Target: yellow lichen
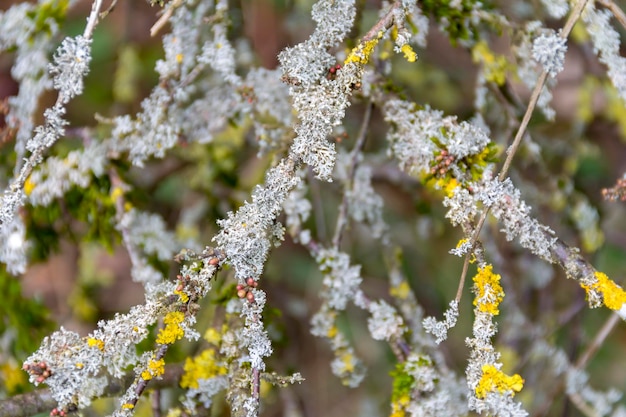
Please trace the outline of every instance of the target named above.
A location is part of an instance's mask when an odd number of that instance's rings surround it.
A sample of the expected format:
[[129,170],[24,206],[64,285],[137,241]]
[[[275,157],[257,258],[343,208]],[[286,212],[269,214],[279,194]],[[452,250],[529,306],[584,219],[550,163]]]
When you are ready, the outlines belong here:
[[[221,343],[222,335],[222,333],[218,332],[216,329],[211,327],[204,333],[204,339],[211,344],[217,346]],[[223,332],[226,330],[224,327]]]
[[180,325],[184,319],[184,314],[181,312],[170,312],[165,316],[164,321],[165,327],[161,329],[157,337],[156,342],[160,344],[171,344],[183,337],[184,332]]
[[119,198],[123,196],[124,192],[121,187],[115,186],[117,187],[113,187],[110,193],[111,199],[114,202]]
[[5,363],[0,366],[0,380],[3,383],[7,393],[10,394],[17,393],[21,389],[27,386],[28,382],[26,375],[19,366],[14,365],[9,363]]
[[198,388],[199,384],[198,381],[208,379],[217,376],[227,374],[228,371],[226,367],[217,363],[214,349],[206,349],[199,355],[193,358],[187,358],[184,367],[184,373],[181,378],[180,385],[183,388]]
[[391,403],[392,409],[390,417],[404,417],[406,414],[406,409],[410,402],[410,397],[408,394],[404,394]]
[[327,332],[327,337],[330,338],[334,338],[337,334],[338,330],[336,326],[335,327],[334,325],[330,327]]
[[31,177],[29,176],[24,183],[24,193],[28,196],[30,195],[35,187],[35,182],[34,184],[31,180]]
[[340,358],[341,361],[343,365],[343,369],[344,371],[349,373],[353,372],[355,368],[355,364],[354,357],[351,352],[345,352]]
[[89,347],[97,347],[100,351],[104,351],[104,345],[105,347],[104,341],[91,337],[90,336],[87,340],[87,343]]
[[164,367],[165,363],[163,359],[159,360],[150,360],[147,368],[141,373],[141,377],[146,381],[164,374]]
[[344,65],[351,63],[355,63],[363,65],[367,64],[372,53],[380,38],[376,38],[359,44],[358,46],[352,49],[352,50],[345,60]]
[[174,293],[175,294],[179,296],[179,298],[182,303],[187,303],[188,299],[189,301],[189,296],[184,292],[179,290],[175,290]]
[[478,311],[495,315],[499,314],[498,306],[503,299],[505,294],[499,282],[500,280],[500,275],[492,273],[492,265],[488,265],[483,268],[478,268],[478,273],[474,276],[473,280],[475,284],[475,290],[476,296],[473,303],[480,310]]
[[401,48],[405,58],[406,58],[408,62],[415,62],[417,59],[417,55],[416,53],[409,44],[404,44]]
[[514,393],[522,390],[524,381],[520,375],[516,374],[512,376],[508,376],[491,364],[486,364],[481,367],[483,373],[475,390],[476,396],[481,399],[484,399],[488,393],[495,392],[504,393],[511,390]]
[[494,83],[498,85],[504,85],[506,79],[506,75],[509,65],[505,56],[493,53],[485,41],[479,41],[472,49],[472,57],[474,62],[483,64],[484,70],[484,74],[486,81]]
[[390,295],[391,295],[398,298],[403,300],[407,298],[409,296],[410,292],[410,287],[409,285],[405,280],[398,285],[390,288]]
[[594,275],[597,280],[597,282],[591,285],[581,284],[581,287],[585,289],[588,294],[591,291],[600,292],[602,295],[604,305],[610,309],[615,310],[619,310],[626,302],[626,293],[620,286],[615,283],[604,273],[596,271]]

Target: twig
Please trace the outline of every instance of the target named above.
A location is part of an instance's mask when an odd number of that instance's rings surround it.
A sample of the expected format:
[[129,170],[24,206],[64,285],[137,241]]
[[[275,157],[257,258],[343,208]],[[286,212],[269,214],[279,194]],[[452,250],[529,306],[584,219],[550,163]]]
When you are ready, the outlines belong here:
[[252,370],[252,398],[256,401],[257,405],[257,408],[260,401],[260,371],[257,367]]
[[[16,395],[10,398],[0,401],[0,417],[30,417],[37,414],[47,412],[57,406],[56,400],[52,397],[49,389],[39,389],[28,393]],[[165,372],[160,379],[153,380],[153,387],[160,388],[170,387],[179,380],[183,372],[183,368],[181,364],[173,364],[165,366]],[[135,373],[132,371],[123,378],[110,381],[104,391],[104,396],[115,396],[120,394],[135,379]]]
[[[574,370],[579,369],[583,369],[588,363],[601,346],[617,323],[620,317],[614,312],[606,321],[597,333],[592,341],[573,366]],[[589,417],[597,415],[584,401],[578,394],[575,393],[568,396],[571,401],[581,413]],[[547,399],[555,398],[559,393],[563,391],[565,387],[565,382],[561,379],[554,387]],[[547,415],[550,407],[550,400],[547,400],[538,410],[534,415],[539,416]]]
[[[135,388],[135,396],[130,400],[126,403],[134,407],[143,393],[146,389],[151,380],[147,380],[139,376],[139,380]],[[168,350],[170,345],[166,344],[161,344],[158,349],[155,355],[155,360],[158,361],[162,359],[165,355]]]
[[100,13],[99,18],[99,19],[103,19],[104,18],[110,13],[113,11],[118,2],[118,0],[112,0],[112,1],[109,7],[104,12]]
[[150,36],[153,37],[157,34],[168,21],[173,14],[174,10],[182,4],[182,0],[175,0],[170,3],[168,8],[152,27],[151,26],[150,32]]
[[88,39],[92,37],[93,32],[100,18],[99,15],[103,0],[95,0],[92,6],[92,9],[88,19],[88,22],[83,33],[83,37]]
[[583,414],[588,417],[601,417],[597,412],[588,406],[582,397],[577,393],[573,393],[568,396],[570,400],[579,411]]
[[462,297],[463,290],[469,266],[470,256],[466,256],[464,261],[461,278],[460,277],[459,284],[457,290],[456,296],[455,297],[455,301],[459,304]]
[[361,44],[379,37],[379,32],[387,30],[393,26],[395,14],[395,10],[402,6],[401,1],[395,1],[391,6],[385,16],[378,21],[362,38],[360,42]]
[[315,182],[311,169],[307,171],[308,182],[310,186],[312,203],[314,207],[314,217],[317,234],[318,238],[322,241],[326,241],[326,221],[324,213],[324,206],[322,202],[321,194],[319,184],[316,180]]
[[358,158],[364,146],[371,117],[373,105],[371,101],[367,105],[355,145],[350,155],[350,167],[346,181],[346,190],[344,191],[342,201],[339,208],[339,212],[334,235],[332,242],[333,247],[338,249],[340,244],[343,232],[347,223],[348,199],[348,189],[352,187],[354,182],[354,178],[358,164]]
[[600,329],[592,341],[587,348],[579,358],[576,362],[575,366],[579,369],[584,369],[589,361],[598,350],[616,325],[619,321],[620,317],[616,313],[612,313],[610,317],[606,321]]
[[622,9],[612,0],[597,0],[598,3],[610,10],[621,25],[626,29],[626,15]]
[[[507,151],[507,157],[498,177],[501,182],[505,179],[513,159],[523,138],[526,131],[527,127],[540,95],[548,76],[548,72],[543,70],[533,90],[525,113],[517,133],[513,142]],[[577,22],[588,0],[579,0],[560,33],[561,39],[567,39],[576,22]]]
[[[525,134],[527,127],[538,101],[538,99],[547,79],[548,72],[544,69],[540,75],[533,90],[525,113],[517,132],[513,142],[507,151],[507,157],[502,167],[498,176],[499,181],[504,181],[511,165],[513,159]],[[566,39],[569,35],[575,24],[578,20],[588,0],[579,0],[560,33],[561,38]],[[491,208],[487,207],[482,213],[470,242],[472,248],[465,257],[469,259],[478,239],[483,226]],[[462,284],[465,280],[465,276],[468,271],[464,268],[460,281]]]
[[[7,204],[6,195],[14,195],[19,196],[23,189],[26,181],[36,166],[43,160],[44,154],[61,136],[57,133],[53,139],[44,146],[38,146],[32,152],[27,159],[24,159],[24,163],[19,170],[19,173],[11,183],[8,189],[4,192],[5,200],[1,203]],[[99,20],[98,16],[102,5],[102,0],[95,0],[92,7],[83,35],[84,39],[90,39]],[[58,94],[54,105],[50,109],[59,107],[64,108],[64,104],[62,95]],[[18,205],[21,206],[23,202],[12,202],[12,210],[15,210]],[[5,219],[1,219],[0,224],[1,225]],[[18,160],[18,165],[22,162]]]
[[157,388],[152,394],[151,400],[152,404],[152,412],[153,417],[160,417],[162,416],[161,407],[161,391]]

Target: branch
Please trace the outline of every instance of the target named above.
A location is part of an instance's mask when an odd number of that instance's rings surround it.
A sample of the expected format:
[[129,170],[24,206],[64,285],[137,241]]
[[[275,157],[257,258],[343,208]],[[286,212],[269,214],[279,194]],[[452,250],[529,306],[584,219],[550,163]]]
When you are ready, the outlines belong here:
[[358,158],[363,148],[367,134],[372,112],[373,105],[371,101],[369,101],[366,108],[356,142],[350,156],[350,171],[349,171],[346,183],[346,189],[343,194],[342,202],[339,208],[339,212],[334,236],[332,240],[332,246],[338,250],[340,245],[342,235],[347,223],[348,199],[348,189],[352,187],[354,182],[354,178],[358,164]]
[[621,25],[626,29],[626,15],[622,9],[612,0],[598,0],[598,3],[610,10]]
[[[31,392],[14,396],[5,400],[0,400],[0,417],[29,417],[36,414],[48,412],[57,406],[56,400],[52,397],[49,389],[40,389]],[[175,386],[178,382],[183,373],[182,364],[172,364],[166,366],[165,372],[160,379],[153,380],[152,386],[155,388],[163,388]],[[112,380],[105,389],[104,396],[110,397],[119,395],[132,383],[135,377],[134,372],[130,372],[124,378]]]
[[[513,159],[526,132],[527,127],[538,101],[542,89],[543,89],[549,73],[544,69],[539,77],[531,95],[527,108],[512,144],[507,151],[507,157],[502,167],[498,176],[499,181],[505,181]],[[560,33],[561,38],[566,39],[581,15],[588,0],[579,0]],[[470,241],[472,248],[466,256],[466,263],[467,263],[479,238],[480,233],[490,211],[488,206],[483,212],[474,231],[473,235]],[[464,267],[460,281],[464,283],[467,271]]]

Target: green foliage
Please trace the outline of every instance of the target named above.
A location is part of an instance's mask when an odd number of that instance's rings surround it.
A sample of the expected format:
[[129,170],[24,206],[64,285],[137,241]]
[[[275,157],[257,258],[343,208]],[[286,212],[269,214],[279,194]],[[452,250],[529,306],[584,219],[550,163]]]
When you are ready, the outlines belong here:
[[461,11],[457,7],[451,7],[452,0],[425,0],[419,3],[425,15],[430,13],[440,24],[444,19],[447,23],[444,27],[448,34],[452,44],[455,45],[460,41],[474,41],[479,39],[478,29],[472,22],[472,11],[476,9],[492,9],[490,2],[474,0],[461,0]]
[[6,272],[6,268],[3,265],[0,269],[0,294],[2,294],[2,301],[0,305],[0,338],[7,341],[9,345],[9,350],[16,358],[23,360],[38,347],[44,336],[48,334],[55,328],[55,324],[50,320],[48,310],[39,300],[22,296],[21,282]]
[[401,398],[409,395],[413,389],[415,383],[415,379],[413,376],[409,375],[404,366],[404,363],[396,363],[395,369],[390,372],[390,376],[393,378],[392,399],[393,402],[397,401]]
[[69,4],[69,0],[50,0],[41,4],[40,4],[36,11],[28,13],[28,17],[34,21],[35,25],[35,34],[45,33],[49,35],[52,33],[50,19],[60,25],[64,22]]
[[[32,243],[32,255],[34,263],[46,260],[50,255],[58,250],[60,236],[67,233],[76,241],[95,242],[110,250],[119,242],[120,236],[111,219],[115,219],[115,207],[110,195],[110,181],[108,177],[99,178],[94,176],[90,186],[85,189],[74,186],[68,190],[63,199],[54,201],[47,206],[25,206],[27,214],[25,220],[27,227],[27,237]],[[76,219],[80,222],[80,226],[75,223]]]

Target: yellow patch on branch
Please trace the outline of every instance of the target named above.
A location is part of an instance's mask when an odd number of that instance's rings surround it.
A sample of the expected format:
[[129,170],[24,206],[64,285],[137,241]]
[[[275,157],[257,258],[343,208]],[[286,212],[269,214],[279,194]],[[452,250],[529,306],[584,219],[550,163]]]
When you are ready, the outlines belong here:
[[199,388],[199,380],[204,380],[221,375],[225,375],[228,371],[226,367],[217,363],[214,349],[206,349],[199,355],[193,358],[187,358],[184,365],[184,373],[181,378],[180,385],[183,388]]
[[180,325],[184,319],[184,313],[180,312],[171,312],[166,315],[164,319],[165,327],[161,329],[157,337],[156,342],[160,344],[171,344],[182,338],[185,333]]
[[104,341],[91,337],[90,336],[87,340],[87,343],[89,347],[97,347],[100,351],[104,351],[104,345],[105,347]]
[[479,311],[495,315],[499,314],[498,306],[503,299],[505,294],[500,284],[500,275],[492,273],[492,265],[488,265],[483,268],[478,268],[478,273],[474,276],[473,280],[475,284],[475,290],[476,296],[474,300],[473,305],[478,307]]
[[416,53],[409,44],[404,44],[401,48],[405,58],[406,58],[408,62],[415,62],[417,59],[417,55]]
[[375,47],[378,43],[380,38],[382,38],[383,33],[379,32],[378,37],[374,39],[364,42],[360,43],[357,47],[353,48],[352,50],[345,60],[344,65],[351,63],[355,63],[363,65],[367,64],[372,53]]
[[598,281],[591,285],[580,284],[581,286],[588,294],[591,290],[602,294],[604,305],[610,309],[615,310],[619,310],[626,302],[626,292],[618,285],[614,282],[604,273],[596,271],[594,275]]
[[141,373],[141,377],[145,380],[149,380],[153,378],[153,377],[157,377],[164,374],[164,367],[165,363],[163,359],[158,360],[150,360],[148,364],[148,368]]
[[476,396],[481,399],[484,399],[488,393],[495,392],[504,393],[511,390],[514,393],[522,390],[524,381],[520,375],[516,374],[512,376],[508,376],[491,364],[482,365],[482,376],[475,390]]

